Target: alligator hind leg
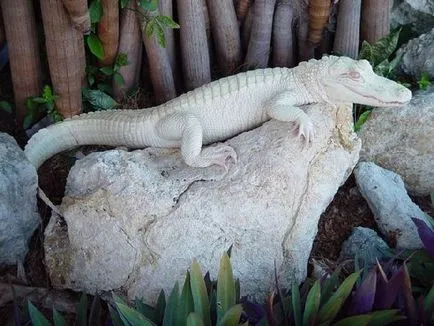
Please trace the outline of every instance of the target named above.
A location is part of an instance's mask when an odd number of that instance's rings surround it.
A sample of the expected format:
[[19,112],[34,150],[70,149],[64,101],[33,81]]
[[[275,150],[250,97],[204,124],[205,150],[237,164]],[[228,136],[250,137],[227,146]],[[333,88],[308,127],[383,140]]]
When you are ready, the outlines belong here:
[[220,144],[202,149],[203,132],[200,122],[196,116],[188,113],[176,112],[164,117],[156,126],[157,135],[164,140],[173,141],[181,140],[181,154],[187,165],[194,167],[207,167],[213,165],[218,165],[228,170],[228,161],[232,158],[235,162],[237,158],[233,148],[226,145]]

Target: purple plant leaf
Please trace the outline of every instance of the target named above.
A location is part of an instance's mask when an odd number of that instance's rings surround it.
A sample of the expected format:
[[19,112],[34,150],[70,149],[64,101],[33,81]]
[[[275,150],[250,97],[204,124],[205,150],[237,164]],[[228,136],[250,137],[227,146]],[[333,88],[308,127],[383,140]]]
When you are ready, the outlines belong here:
[[425,247],[425,248],[432,257],[434,257],[434,232],[423,220],[416,218],[412,218],[413,221],[417,227],[418,233]]
[[246,300],[242,300],[242,304],[244,312],[248,320],[253,323],[257,323],[260,320],[265,316],[266,316],[266,311],[263,305],[253,303],[245,299]]
[[388,281],[385,274],[380,265],[377,265],[380,275],[377,279],[377,285],[375,298],[373,307],[375,311],[376,310],[390,309],[395,301],[398,295],[401,288],[404,284],[404,270],[402,266],[395,272],[393,273],[391,278]]
[[418,316],[416,304],[415,300],[412,293],[411,282],[410,276],[407,267],[405,263],[404,263],[402,268],[404,272],[404,283],[401,289],[401,294],[404,299],[404,306],[407,318],[408,318],[408,325],[418,325]]
[[348,311],[349,316],[362,314],[366,313],[371,312],[373,307],[374,301],[376,295],[377,275],[377,267],[373,267],[361,284],[357,289],[355,293],[351,299],[351,302]]

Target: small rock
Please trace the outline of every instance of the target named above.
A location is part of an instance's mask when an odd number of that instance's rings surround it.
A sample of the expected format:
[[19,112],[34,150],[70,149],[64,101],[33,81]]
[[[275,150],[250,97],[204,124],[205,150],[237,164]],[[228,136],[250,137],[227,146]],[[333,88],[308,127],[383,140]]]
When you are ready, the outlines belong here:
[[434,80],[434,28],[428,32],[419,36],[420,37],[410,40],[408,43],[398,50],[397,55],[398,56],[402,55],[402,58],[397,68],[408,75],[413,77],[418,80],[420,79],[423,73],[427,73],[430,79]]
[[238,162],[231,167],[227,173],[217,167],[199,169],[186,166],[182,161],[178,149],[163,149],[151,148],[130,152],[117,150],[91,154],[77,162],[70,173],[62,206],[67,228],[53,216],[46,230],[44,247],[47,267],[53,286],[84,290],[91,293],[101,290],[124,289],[130,298],[143,297],[147,301],[154,301],[162,287],[168,294],[177,280],[182,284],[186,272],[195,257],[204,271],[209,271],[212,278],[216,278],[221,254],[233,245],[231,259],[235,277],[240,278],[242,295],[251,295],[261,301],[275,286],[275,267],[281,287],[288,288],[292,281],[301,282],[307,275],[308,259],[317,230],[319,217],[329,204],[341,184],[347,179],[358,159],[360,143],[351,129],[351,107],[334,108],[318,106],[306,109],[316,127],[316,137],[311,146],[306,147],[289,132],[291,126],[284,122],[270,121],[258,128],[241,134],[227,142],[238,153]]
[[0,264],[13,265],[24,260],[28,250],[28,244],[29,240],[39,224],[39,216],[37,208],[37,172],[33,165],[29,162],[21,149],[17,144],[14,138],[4,133],[0,133]]
[[342,246],[339,260],[352,259],[359,258],[359,261],[362,261],[362,267],[370,268],[375,265],[377,260],[380,261],[389,258],[391,255],[391,251],[386,243],[374,230],[363,227],[355,227],[352,232],[349,238],[344,242]]
[[362,149],[360,155],[360,161],[371,161],[384,168],[394,171],[404,179],[407,189],[412,195],[427,196],[434,190],[434,171],[433,167],[434,155],[434,88],[429,91],[421,91],[416,93],[409,104],[400,108],[375,108],[369,118],[358,133],[362,141]]
[[382,233],[388,240],[389,244],[396,244],[397,248],[413,249],[424,247],[418,235],[417,228],[411,219],[414,217],[419,218],[428,223],[425,214],[417,205],[412,202],[405,189],[404,184],[400,176],[393,172],[382,168],[371,162],[359,162],[354,170],[356,182],[362,195],[368,203],[373,213],[379,228]]

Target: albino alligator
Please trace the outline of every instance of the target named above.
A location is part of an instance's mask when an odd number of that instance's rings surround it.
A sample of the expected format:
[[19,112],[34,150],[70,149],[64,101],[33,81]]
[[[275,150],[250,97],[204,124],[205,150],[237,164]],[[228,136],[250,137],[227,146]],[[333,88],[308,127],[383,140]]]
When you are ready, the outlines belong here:
[[215,164],[227,168],[227,160],[231,158],[236,159],[236,153],[231,147],[222,144],[202,149],[202,145],[224,140],[242,132],[256,127],[271,118],[293,122],[298,129],[298,134],[308,141],[312,139],[314,129],[310,119],[299,107],[315,103],[356,103],[374,106],[400,106],[411,100],[411,92],[406,88],[394,82],[375,74],[367,60],[358,61],[345,57],[328,56],[318,60],[311,60],[291,69],[285,68],[272,68],[249,71],[215,81],[180,96],[164,104],[150,109],[102,111],[81,115],[41,130],[31,138],[25,148],[25,154],[37,168],[47,159],[56,153],[76,146],[94,144],[142,148],[147,146],[164,147],[180,147],[182,156],[187,164],[194,167],[206,167]]

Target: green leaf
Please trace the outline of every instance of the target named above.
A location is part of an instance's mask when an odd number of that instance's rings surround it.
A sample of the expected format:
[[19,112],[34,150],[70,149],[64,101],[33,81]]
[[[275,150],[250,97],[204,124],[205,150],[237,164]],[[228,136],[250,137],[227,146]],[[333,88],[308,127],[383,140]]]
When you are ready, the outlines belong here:
[[158,7],[157,0],[140,0],[139,2],[139,6],[143,9],[147,11],[155,11]]
[[172,290],[170,295],[164,312],[163,325],[164,326],[176,325],[175,320],[177,313],[178,303],[179,293],[179,289],[178,282],[176,282],[174,287]]
[[432,318],[434,307],[434,286],[432,286],[431,289],[426,296],[424,300],[424,315],[427,321],[428,320],[432,320]]
[[103,14],[103,7],[100,0],[92,0],[88,8],[90,17],[91,23],[97,23],[100,21]]
[[89,316],[89,325],[95,326],[99,326],[100,325],[101,311],[101,303],[100,299],[98,295],[95,295],[92,302],[90,309]]
[[427,89],[431,83],[430,79],[429,78],[429,74],[427,72],[423,72],[419,81],[418,82],[419,88],[422,90],[427,90]]
[[48,85],[46,85],[43,87],[42,96],[45,100],[51,100],[55,98],[54,94],[50,86]]
[[321,298],[321,305],[322,305],[332,296],[333,292],[335,289],[339,284],[339,276],[341,272],[342,266],[340,266],[331,274],[330,278],[326,279],[323,286],[322,285]]
[[389,310],[384,310],[372,312],[369,314],[371,317],[371,321],[369,322],[369,326],[381,326],[386,325],[399,320],[406,319],[406,317],[405,316],[397,315],[400,311],[397,309],[391,309]]
[[37,308],[28,300],[28,309],[32,323],[35,326],[51,326],[51,324]]
[[1,100],[0,103],[0,110],[2,110],[3,111],[11,114],[12,112],[12,107],[10,103],[4,100]]
[[180,27],[180,25],[175,22],[171,17],[162,15],[159,15],[154,18],[161,24],[161,26],[174,29],[179,29]]
[[47,101],[45,98],[41,97],[33,97],[32,100],[34,103],[40,104],[44,104],[48,102]]
[[154,308],[144,303],[140,300],[136,300],[135,303],[135,309],[148,319],[153,322],[156,323],[158,323],[158,319]]
[[117,310],[110,304],[107,305],[109,310],[111,321],[113,324],[113,326],[124,326],[124,324]]
[[300,293],[298,285],[294,282],[293,281],[291,293],[292,303],[293,315],[295,323],[296,326],[300,326],[302,325],[301,304],[301,300]]
[[120,5],[122,9],[126,7],[128,4],[130,0],[120,0]]
[[366,122],[372,112],[372,110],[368,110],[364,112],[359,116],[359,117],[354,126],[354,129],[356,132],[360,130],[362,125]]
[[166,46],[166,41],[165,37],[164,30],[161,25],[157,23],[154,29],[153,33],[154,33],[158,43],[161,47],[165,48]]
[[165,294],[163,290],[161,290],[159,296],[157,300],[157,304],[155,308],[155,311],[158,322],[158,324],[161,324],[163,320],[164,316],[164,312],[166,307],[166,303]]
[[368,325],[372,318],[372,316],[368,315],[364,314],[366,315],[359,315],[348,317],[339,321],[339,322],[333,324],[333,326],[353,326],[355,325],[360,326],[364,326]]
[[220,262],[220,266],[218,275],[217,288],[217,322],[219,322],[230,308],[234,306],[236,302],[235,299],[236,294],[235,285],[230,259],[226,251],[222,256]]
[[332,322],[333,320],[339,312],[348,296],[350,295],[353,287],[355,283],[359,277],[361,270],[353,273],[345,279],[336,291],[331,297],[321,308],[319,314],[319,319],[320,323],[328,322]]
[[88,75],[88,82],[90,86],[93,86],[95,82],[95,77],[92,75]]
[[78,326],[87,326],[87,319],[88,301],[88,297],[84,292],[81,297],[79,302],[76,307],[76,316],[75,325]]
[[118,103],[111,97],[105,93],[100,90],[92,90],[88,89],[84,94],[85,94],[85,99],[93,106],[98,110],[107,110],[112,109],[118,105]]
[[121,86],[125,84],[125,81],[123,76],[119,72],[115,72],[113,76],[114,83],[119,86]]
[[191,289],[194,305],[194,311],[200,315],[205,326],[211,325],[210,316],[209,301],[205,284],[200,266],[196,260],[192,264],[190,273],[191,277],[190,282]]
[[190,274],[191,273],[187,272],[180,299],[179,299],[177,312],[176,317],[176,325],[183,325],[185,322],[189,314],[194,311],[194,305],[193,298],[191,290],[190,281]]
[[373,51],[372,47],[367,41],[363,41],[361,47],[361,49],[359,53],[359,60],[364,59],[370,62],[372,66],[374,64]]
[[204,326],[204,324],[199,313],[191,312],[188,316],[186,324],[188,326]]
[[145,33],[147,37],[151,37],[154,32],[155,26],[159,25],[158,24],[155,19],[150,19],[146,24],[145,29]]
[[53,306],[53,318],[54,326],[66,326],[66,323],[64,318]]
[[217,325],[222,326],[234,326],[238,325],[243,309],[241,304],[237,304],[232,307],[226,312],[222,318],[217,324]]
[[106,67],[102,67],[98,69],[104,74],[108,76],[109,76],[113,75],[114,71],[112,67],[108,66],[104,66]]
[[116,302],[117,309],[120,314],[120,316],[124,323],[127,321],[127,325],[138,326],[149,326],[156,325],[153,323],[145,317],[140,313],[132,308],[122,303],[118,302]]
[[23,129],[28,129],[32,125],[34,120],[34,116],[33,112],[28,112],[25,116],[23,120]]
[[98,36],[94,34],[91,34],[87,36],[87,44],[92,54],[93,54],[99,59],[103,59],[104,57],[104,49],[102,43],[98,37]]
[[119,67],[128,65],[128,57],[126,53],[118,53],[118,54],[116,58],[115,64],[119,66]]
[[107,94],[112,94],[113,92],[111,85],[110,85],[106,83],[98,83],[97,85],[97,89]]
[[311,325],[312,323],[315,319],[318,313],[319,308],[321,299],[321,287],[320,282],[321,281],[317,280],[312,287],[309,292],[306,300],[304,313],[303,316],[303,325],[306,326]]

